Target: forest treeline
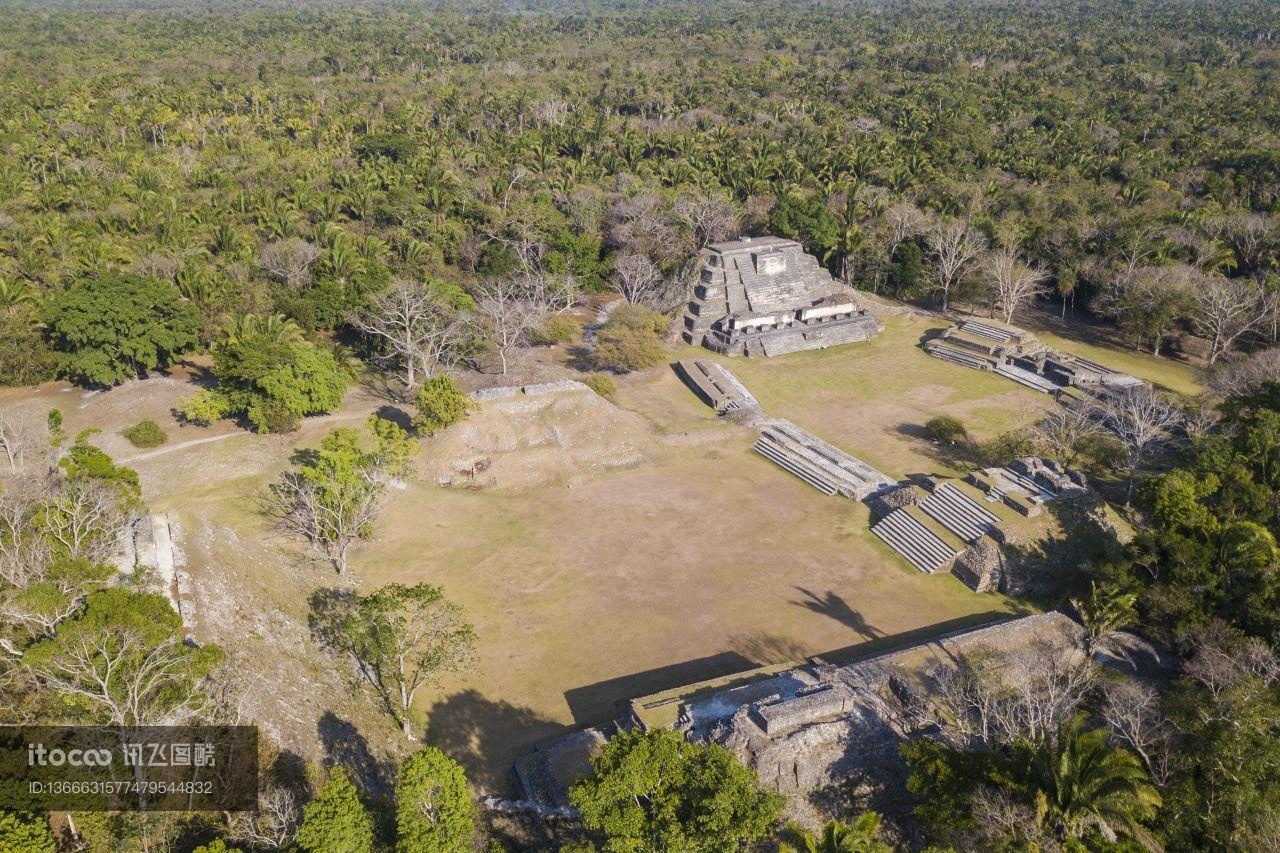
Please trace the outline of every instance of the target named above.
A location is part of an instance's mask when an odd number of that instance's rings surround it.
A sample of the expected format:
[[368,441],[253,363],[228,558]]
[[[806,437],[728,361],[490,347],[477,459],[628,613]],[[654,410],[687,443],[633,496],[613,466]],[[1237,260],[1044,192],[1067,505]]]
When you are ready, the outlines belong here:
[[989,249],[1036,275],[1032,291],[1113,316],[1145,347],[1156,348],[1180,324],[1216,340],[1236,325],[1202,295],[1250,306],[1248,336],[1276,337],[1276,206],[1280,196],[1280,12],[1268,2],[1161,2],[1111,4],[1018,3],[857,5],[823,3],[493,4],[322,4],[299,11],[249,2],[190,9],[173,4],[6,4],[0,57],[0,381],[27,384],[59,373],[88,380],[59,359],[57,295],[87,278],[120,271],[162,282],[200,314],[196,346],[212,344],[231,318],[281,313],[308,331],[341,330],[395,279],[431,279],[473,291],[478,282],[531,272],[576,292],[634,288],[637,274],[658,309],[678,302],[681,269],[702,242],[739,231],[797,236],[837,274],[860,287],[902,296],[969,297],[1000,274],[976,252]]

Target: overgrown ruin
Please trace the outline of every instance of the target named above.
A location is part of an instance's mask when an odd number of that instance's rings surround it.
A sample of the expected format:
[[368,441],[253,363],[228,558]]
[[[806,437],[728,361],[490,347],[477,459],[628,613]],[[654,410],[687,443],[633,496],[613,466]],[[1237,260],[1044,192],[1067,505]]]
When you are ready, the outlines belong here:
[[924,350],[931,355],[966,367],[990,371],[1038,391],[1055,394],[1074,387],[1097,396],[1120,392],[1143,384],[1141,380],[1084,358],[1053,350],[1025,330],[993,321],[967,319],[924,343]]
[[777,237],[746,238],[736,241],[709,244],[701,253],[701,271],[683,320],[683,338],[686,343],[703,346],[725,355],[770,356],[867,340],[884,330],[882,323],[857,302],[854,291],[837,280],[795,241]]

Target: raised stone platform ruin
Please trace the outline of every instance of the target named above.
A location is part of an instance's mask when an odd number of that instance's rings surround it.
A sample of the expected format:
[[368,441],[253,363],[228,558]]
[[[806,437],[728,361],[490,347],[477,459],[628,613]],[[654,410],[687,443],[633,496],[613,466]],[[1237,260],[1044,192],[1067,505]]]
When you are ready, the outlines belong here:
[[1137,378],[1074,355],[1052,350],[1030,333],[1017,327],[996,322],[971,318],[949,328],[939,336],[924,342],[924,350],[931,355],[966,367],[990,371],[1037,391],[1059,395],[1064,389],[1075,388],[1097,396],[1118,393],[1145,383]]
[[785,420],[771,420],[764,428],[753,449],[763,456],[825,494],[861,500],[881,490],[895,485],[896,481],[862,461]]
[[965,480],[929,479],[925,486],[909,485],[883,493],[869,502],[874,515],[879,517],[870,531],[920,571],[930,573],[948,570],[978,593],[999,589],[1004,578],[1000,547],[1011,539],[996,506],[1007,506],[1026,518],[1038,515],[1046,502],[1083,496],[1088,492],[1087,482],[1081,473],[1070,470],[1053,461],[1034,456],[1011,461],[1007,466],[971,472]]
[[[696,684],[679,702],[676,727],[694,742],[715,742],[727,748],[758,773],[764,786],[779,792],[808,791],[838,782],[859,770],[897,763],[900,744],[944,723],[929,705],[930,672],[935,665],[983,648],[1000,655],[1043,644],[1073,655],[1081,628],[1067,617],[1057,612],[1011,619],[974,629],[968,629],[839,666],[814,658],[805,664],[782,670],[762,670],[758,678],[736,677],[724,689],[699,689]],[[644,726],[652,719],[646,704],[673,702],[669,695],[633,700],[630,715],[633,724]]]
[[711,244],[701,251],[701,273],[683,319],[683,338],[686,343],[703,346],[726,355],[770,356],[867,340],[883,330],[883,325],[855,299],[855,291],[834,279],[798,242],[778,237],[763,237]]
[[760,408],[758,401],[737,378],[716,361],[700,360],[680,360],[676,365],[676,371],[696,395],[719,414]]

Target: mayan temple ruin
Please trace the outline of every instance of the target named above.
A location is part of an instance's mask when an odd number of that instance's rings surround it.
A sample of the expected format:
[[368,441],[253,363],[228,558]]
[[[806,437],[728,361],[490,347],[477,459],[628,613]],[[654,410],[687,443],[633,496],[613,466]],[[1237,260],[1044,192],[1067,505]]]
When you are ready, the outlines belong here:
[[798,242],[778,237],[765,237],[711,244],[701,251],[701,274],[684,317],[684,342],[703,346],[726,355],[769,356],[866,340],[883,331],[883,325],[855,300],[854,290],[835,280]]
[[990,371],[1038,391],[1057,395],[1072,389],[1103,396],[1123,392],[1145,383],[1139,379],[1078,356],[1053,350],[1022,329],[993,321],[971,319],[964,320],[924,343],[924,350],[932,356],[971,368]]

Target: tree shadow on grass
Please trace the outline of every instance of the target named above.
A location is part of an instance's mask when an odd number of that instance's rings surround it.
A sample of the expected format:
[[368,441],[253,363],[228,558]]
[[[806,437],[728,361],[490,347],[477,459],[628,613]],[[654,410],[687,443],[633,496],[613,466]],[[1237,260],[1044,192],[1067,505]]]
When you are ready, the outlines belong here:
[[439,749],[462,765],[470,781],[479,788],[494,793],[512,793],[515,787],[512,760],[519,754],[528,750],[523,747],[547,740],[566,731],[568,727],[544,718],[532,709],[490,699],[473,688],[455,694],[434,705],[429,713],[424,740]]
[[388,795],[392,789],[395,772],[394,763],[374,756],[366,739],[352,722],[339,717],[331,711],[326,711],[317,722],[317,731],[324,753],[326,765],[343,767],[350,771],[354,782],[370,798],[379,799]]
[[933,441],[925,435],[924,425],[904,422],[893,427],[893,432],[910,440],[912,447],[923,455],[951,469],[966,470],[981,466],[981,459],[979,449],[971,440],[961,439],[951,443]]
[[883,632],[866,622],[862,614],[853,608],[839,595],[830,590],[821,596],[801,587],[795,587],[805,598],[791,603],[840,622],[869,640],[883,636]]
[[761,631],[750,633],[732,636],[729,641],[734,651],[753,661],[760,666],[766,666],[804,661],[809,655],[805,647],[793,639]]

